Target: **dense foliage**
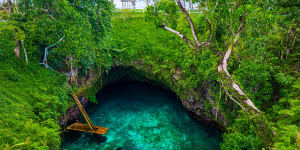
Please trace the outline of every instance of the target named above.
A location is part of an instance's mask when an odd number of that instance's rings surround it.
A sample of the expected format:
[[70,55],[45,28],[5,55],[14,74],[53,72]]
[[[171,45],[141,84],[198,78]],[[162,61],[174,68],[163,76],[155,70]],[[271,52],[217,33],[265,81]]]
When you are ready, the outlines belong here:
[[[22,61],[17,61],[13,51],[14,46],[13,37],[13,33],[6,29],[2,29],[0,36],[0,47],[1,53],[0,60],[0,103],[2,107],[0,109],[0,149],[58,149],[60,144],[60,128],[58,124],[58,117],[63,114],[68,106],[68,100],[70,100],[67,94],[67,87],[66,76],[60,75],[40,67],[38,63],[34,62],[24,65]],[[1,23],[0,28],[3,27]]]
[[[267,147],[273,147],[277,149],[299,149],[299,120],[295,119],[300,111],[298,105],[299,98],[295,93],[299,92],[297,88],[297,81],[299,77],[299,63],[297,59],[299,55],[299,40],[296,35],[299,34],[299,14],[297,2],[273,1],[206,1],[201,3],[205,11],[201,14],[190,14],[194,22],[198,37],[201,42],[209,41],[212,35],[212,45],[207,48],[201,48],[197,50],[190,49],[184,40],[175,34],[163,30],[165,24],[184,35],[189,39],[193,39],[190,27],[184,16],[179,10],[174,1],[163,0],[157,2],[156,6],[149,6],[145,14],[145,21],[137,14],[133,15],[123,12],[122,17],[113,21],[113,30],[112,41],[118,41],[111,47],[124,50],[120,55],[120,60],[140,61],[151,66],[162,79],[166,81],[179,69],[182,73],[182,80],[179,80],[183,88],[196,88],[210,81],[218,80],[216,73],[217,66],[233,36],[233,32],[237,31],[240,24],[241,15],[246,17],[245,26],[238,43],[235,47],[233,55],[229,63],[229,70],[237,81],[260,110],[266,112],[258,116],[253,116],[241,111],[236,106],[231,115],[235,120],[229,125],[228,130],[224,135],[224,140],[221,149],[259,149]],[[272,135],[266,135],[265,126],[273,131]]]
[[[272,114],[267,116],[274,128],[273,131],[275,144],[271,146],[280,149],[295,149],[299,148],[299,120],[293,118],[300,112],[299,105],[299,98],[296,93],[300,91],[296,88],[299,75],[299,60],[298,62],[300,41],[296,35],[299,34],[299,2],[293,1],[245,1],[232,0],[230,1],[201,1],[202,10],[202,14],[191,16],[194,22],[197,35],[201,42],[212,41],[209,50],[216,56],[223,53],[231,42],[234,34],[239,28],[243,30],[237,45],[233,48],[233,59],[231,58],[229,64],[229,70],[237,81],[259,109]],[[266,133],[263,129],[269,124],[264,116],[253,117],[253,115],[244,115],[243,112],[239,116],[224,135],[224,141],[221,147],[223,149],[260,149],[264,147],[269,147],[271,136]],[[175,21],[173,16],[178,15],[178,11],[167,11],[172,10],[181,5],[171,5],[174,1],[163,0],[158,2],[157,7],[149,6],[146,14],[146,18],[155,23],[157,27],[162,27],[162,21],[190,39],[193,39],[191,28],[189,28],[188,21],[183,14]],[[241,27],[240,22],[245,18],[245,25]],[[199,48],[201,52],[206,53],[208,49]],[[209,76],[208,80],[215,80]],[[294,89],[290,87],[294,84]],[[184,38],[184,40],[188,44]]]
[[[68,95],[67,77],[57,72],[42,68],[38,63],[45,63],[57,71],[68,72],[74,67],[79,68],[81,74],[86,74],[89,68],[95,67],[102,67],[106,68],[110,62],[110,58],[100,44],[101,40],[110,29],[110,21],[112,4],[105,0],[97,0],[87,1],[73,0],[41,1],[21,0],[16,3],[7,1],[0,6],[0,97],[0,104],[3,106],[0,110],[0,149],[59,149],[61,141],[60,136],[60,128],[58,124],[58,117],[62,115],[70,105],[67,102],[71,100]],[[14,49],[18,44],[21,50],[21,56],[19,60],[14,54]],[[48,47],[48,58],[44,59],[45,47]],[[29,61],[25,63],[26,51]]]
[[[300,20],[299,2],[295,0],[264,0],[260,1],[248,0],[222,0],[192,1],[199,4],[201,13],[189,14],[194,24],[197,39],[205,45],[198,47],[193,40],[194,36],[189,23],[176,2],[172,0],[163,0],[157,1],[156,6],[148,6],[145,13],[133,13],[125,11],[119,13],[115,13],[111,21],[111,3],[104,0],[81,1],[77,0],[38,1],[20,0],[14,7],[14,13],[7,11],[7,4],[1,6],[0,20],[8,20],[0,22],[0,72],[1,84],[0,103],[9,107],[1,109],[0,130],[9,134],[0,135],[0,147],[13,146],[23,148],[45,148],[56,149],[59,143],[57,117],[66,107],[67,98],[64,77],[42,69],[38,65],[44,58],[44,49],[62,39],[56,46],[51,48],[47,63],[58,72],[69,72],[74,67],[79,69],[79,74],[86,75],[91,68],[102,68],[109,69],[111,65],[122,64],[129,65],[141,63],[149,68],[158,80],[169,83],[175,74],[179,74],[177,81],[180,86],[174,90],[179,94],[188,89],[197,89],[209,84],[213,85],[215,98],[219,100],[216,107],[225,115],[228,122],[227,130],[224,134],[220,149],[260,149],[264,148],[287,149],[300,149],[300,107],[299,98],[300,88],[299,69],[300,29],[299,24]],[[217,73],[217,67],[222,60],[226,50],[230,46],[234,47],[229,62],[228,70],[231,75],[261,112],[259,115],[246,112],[228,99],[220,83],[220,77]],[[27,50],[29,61],[28,65],[14,57],[13,50],[16,39],[24,42],[24,46]],[[236,45],[231,45],[235,34],[239,29],[243,29]],[[170,28],[185,36],[186,40],[172,32]],[[264,129],[272,131],[271,137]],[[207,101],[203,107],[211,107]],[[16,120],[8,119],[12,116],[17,116]],[[243,28],[240,28],[242,19],[244,24]],[[37,136],[32,135],[36,133],[42,133]],[[189,45],[186,39],[190,41]]]
[[62,0],[47,2],[49,1],[40,1],[20,0],[14,7],[15,11],[12,15],[5,9],[7,4],[3,3],[3,9],[0,17],[5,20],[9,21],[1,23],[6,25],[2,27],[11,31],[16,28],[17,40],[24,40],[24,46],[27,50],[29,59],[38,60],[44,59],[44,49],[49,46],[56,43],[61,39],[64,41],[52,46],[49,50],[47,62],[54,68],[61,71],[66,71],[70,69],[70,64],[81,69],[86,73],[88,68],[96,64],[100,66],[104,66],[106,54],[101,47],[100,42],[110,28],[110,20],[112,4],[110,2],[103,0],[84,1],[76,0]]

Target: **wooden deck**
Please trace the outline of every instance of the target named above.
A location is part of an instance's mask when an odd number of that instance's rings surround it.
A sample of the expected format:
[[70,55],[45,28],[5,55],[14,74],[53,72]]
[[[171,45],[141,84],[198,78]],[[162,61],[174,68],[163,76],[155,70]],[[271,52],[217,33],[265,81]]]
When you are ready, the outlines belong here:
[[90,127],[86,124],[79,123],[75,123],[67,127],[68,130],[72,130],[85,132],[99,134],[99,135],[103,135],[107,132],[108,128],[102,127],[93,126],[94,130],[90,130]]

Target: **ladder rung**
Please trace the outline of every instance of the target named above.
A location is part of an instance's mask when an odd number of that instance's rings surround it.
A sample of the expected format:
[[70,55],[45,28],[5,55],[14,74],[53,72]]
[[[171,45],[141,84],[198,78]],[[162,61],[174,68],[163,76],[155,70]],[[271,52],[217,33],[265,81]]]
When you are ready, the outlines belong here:
[[72,95],[76,103],[79,108],[85,119],[88,124],[88,125],[92,131],[94,128],[94,127],[92,123],[85,110],[78,99],[78,98],[75,93],[73,94]]

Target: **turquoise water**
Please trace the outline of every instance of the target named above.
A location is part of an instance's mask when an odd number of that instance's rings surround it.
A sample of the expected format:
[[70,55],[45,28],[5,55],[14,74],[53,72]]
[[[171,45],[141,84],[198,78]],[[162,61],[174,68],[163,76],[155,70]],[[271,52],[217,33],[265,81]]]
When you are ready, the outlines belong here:
[[88,149],[91,150],[116,150],[174,150],[210,150],[219,149],[219,143],[221,138],[221,132],[215,128],[205,126],[196,121],[191,118],[173,93],[144,83],[136,82],[122,82],[106,87],[98,93],[97,98],[100,104],[91,106],[87,110],[94,124],[98,126],[102,126],[110,128],[105,135],[106,136],[98,137],[84,133],[72,133],[65,136],[62,148],[72,150]]

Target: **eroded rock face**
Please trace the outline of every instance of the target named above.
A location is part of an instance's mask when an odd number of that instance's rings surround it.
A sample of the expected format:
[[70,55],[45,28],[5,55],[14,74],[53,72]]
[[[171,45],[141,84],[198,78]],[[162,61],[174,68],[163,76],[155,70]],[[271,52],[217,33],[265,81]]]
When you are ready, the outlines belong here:
[[182,100],[182,103],[185,108],[190,112],[190,116],[191,115],[198,120],[206,124],[212,125],[217,127],[221,129],[222,130],[224,130],[226,125],[227,125],[227,121],[224,116],[220,113],[218,109],[214,107],[211,109],[205,109],[204,105],[201,101],[197,100],[192,100],[192,98],[191,98],[187,100]]
[[[60,126],[64,128],[76,122],[81,122],[83,121],[81,115],[81,113],[78,107],[76,106],[78,105],[75,105],[73,106],[68,109],[67,110],[66,115],[62,116],[59,118],[59,122]],[[80,101],[81,103],[84,108],[86,108],[88,103],[88,100],[86,98],[82,97],[81,96]]]

